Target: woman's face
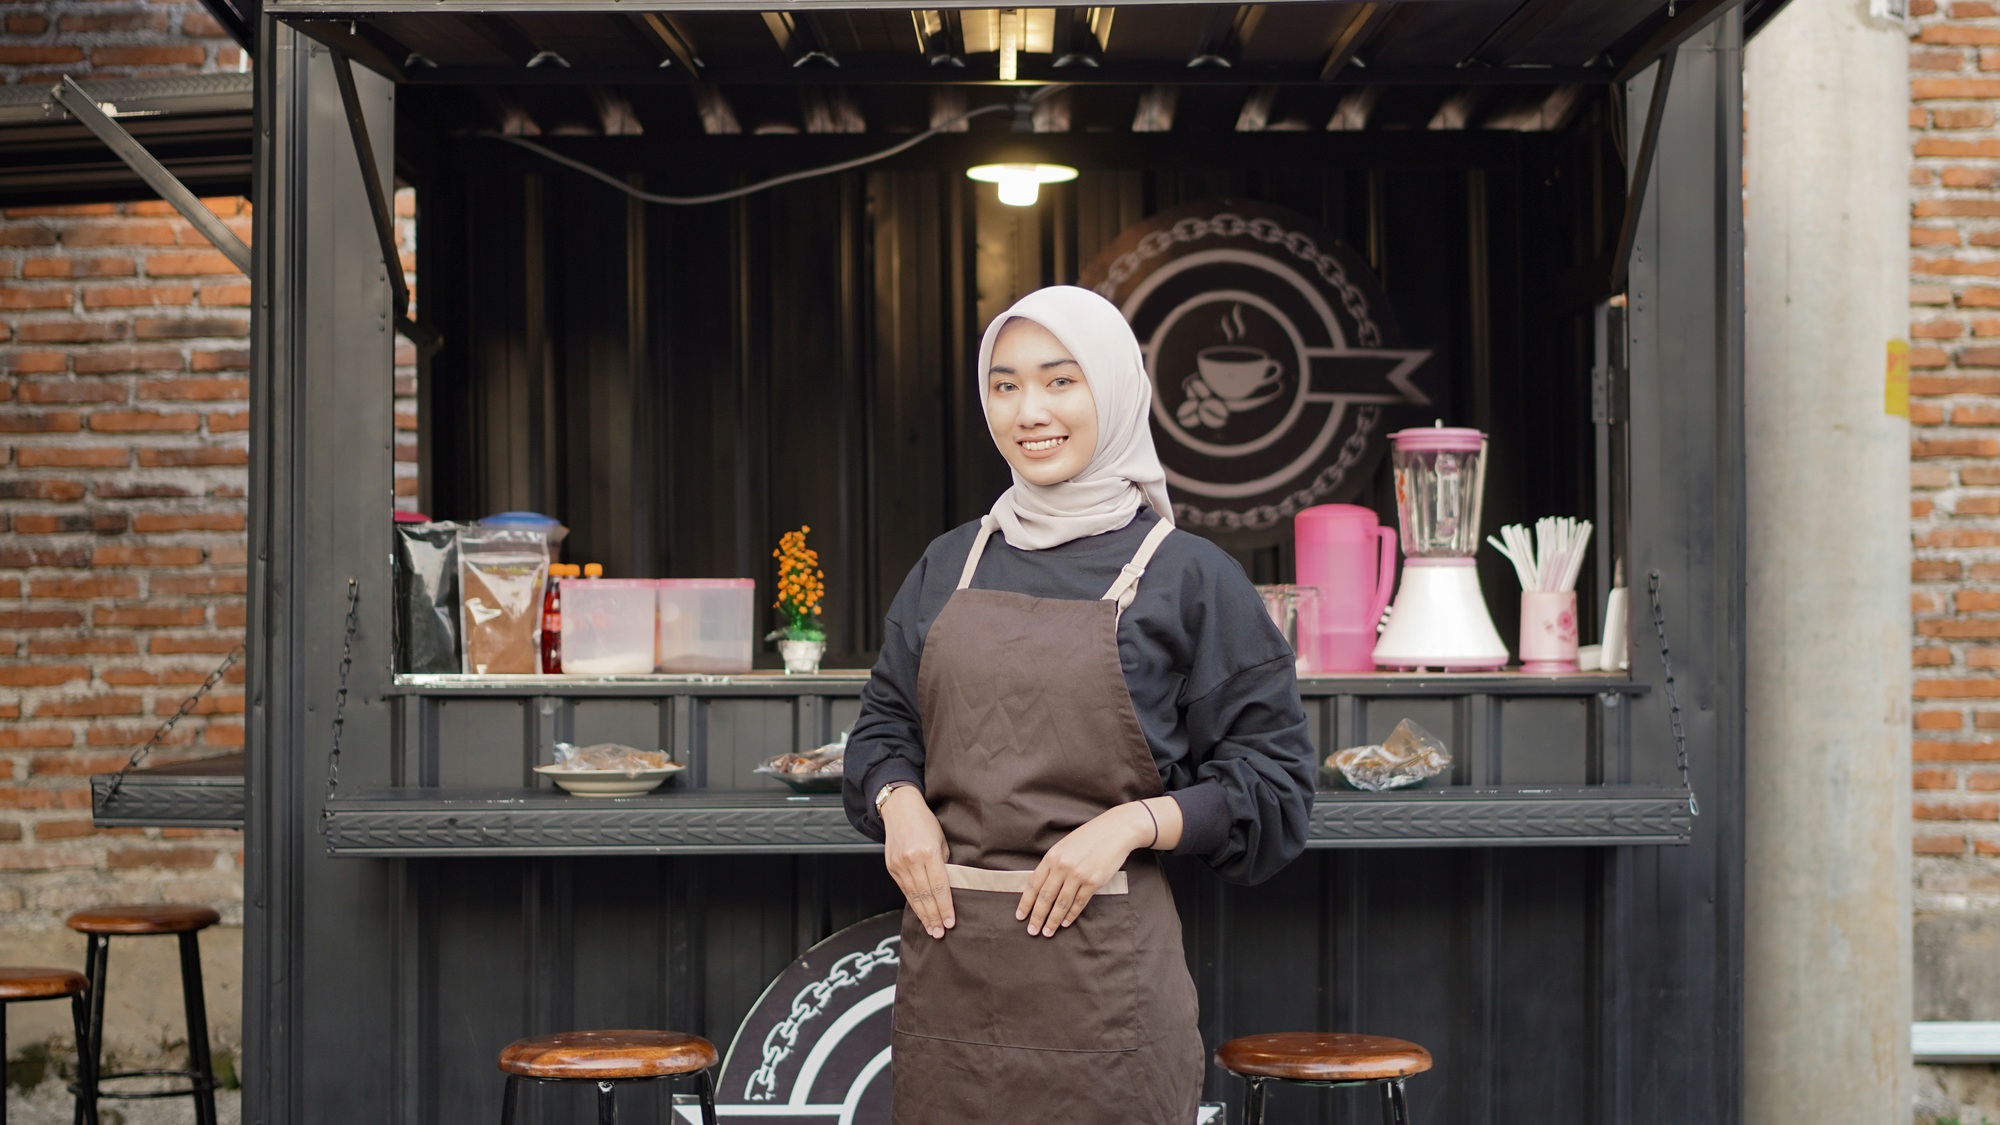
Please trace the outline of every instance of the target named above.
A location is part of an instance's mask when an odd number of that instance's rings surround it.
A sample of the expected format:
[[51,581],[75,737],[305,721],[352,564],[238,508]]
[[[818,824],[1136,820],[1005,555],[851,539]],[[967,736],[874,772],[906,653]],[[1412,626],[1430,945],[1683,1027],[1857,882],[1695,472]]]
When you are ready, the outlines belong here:
[[1051,485],[1074,478],[1090,463],[1098,441],[1098,422],[1094,399],[1082,367],[1054,335],[1038,323],[1017,317],[1004,324],[996,340],[987,377],[987,416],[993,438],[1009,465],[1024,479],[1036,485]]

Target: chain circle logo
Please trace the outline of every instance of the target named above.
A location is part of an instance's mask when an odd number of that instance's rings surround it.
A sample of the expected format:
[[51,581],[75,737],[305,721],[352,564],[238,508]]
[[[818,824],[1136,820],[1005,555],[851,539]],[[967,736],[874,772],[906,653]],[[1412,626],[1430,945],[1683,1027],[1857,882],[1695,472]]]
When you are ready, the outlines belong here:
[[1083,282],[1118,305],[1138,336],[1154,386],[1154,432],[1181,526],[1225,533],[1261,531],[1278,526],[1307,506],[1355,498],[1385,453],[1388,431],[1424,421],[1431,350],[1394,348],[1393,321],[1378,282],[1359,259],[1330,232],[1283,209],[1235,201],[1184,205],[1122,232],[1084,272]]

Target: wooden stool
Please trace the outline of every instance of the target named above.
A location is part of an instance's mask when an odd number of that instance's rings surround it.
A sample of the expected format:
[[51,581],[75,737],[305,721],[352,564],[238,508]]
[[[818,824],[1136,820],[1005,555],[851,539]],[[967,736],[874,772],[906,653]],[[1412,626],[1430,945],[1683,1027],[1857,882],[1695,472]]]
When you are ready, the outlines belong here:
[[[66,969],[30,967],[0,967],[0,1062],[6,1059],[6,1008],[10,1003],[69,998],[78,1047],[80,1075],[87,1074],[93,1062],[89,1036],[86,1000],[89,984],[85,975]],[[98,1119],[94,1104],[79,1090],[77,1100],[76,1119],[86,1125],[96,1125]],[[6,1122],[6,1093],[4,1081],[0,1081],[0,1125]]]
[[[135,1100],[190,1096],[194,1102],[197,1125],[215,1125],[217,1119],[198,941],[198,932],[221,921],[218,912],[203,906],[164,904],[108,906],[76,912],[67,919],[68,927],[87,936],[86,971],[91,999],[89,1037],[91,1058],[87,1071],[79,1073],[78,1095],[94,1107],[96,1100]],[[190,1063],[187,1070],[147,1070],[101,1073],[106,972],[110,937],[177,935],[179,943],[180,964]],[[135,1077],[163,1077],[189,1080],[189,1088],[139,1092],[103,1092],[102,1081]]]
[[641,1030],[601,1030],[558,1033],[518,1040],[502,1050],[498,1067],[507,1074],[501,1125],[514,1125],[518,1083],[523,1079],[545,1082],[585,1081],[594,1083],[598,1092],[598,1125],[616,1125],[615,1089],[619,1084],[695,1074],[704,1125],[716,1125],[712,1069],[719,1059],[714,1045],[700,1037],[676,1032]]
[[1423,1047],[1400,1039],[1356,1034],[1303,1032],[1256,1035],[1234,1039],[1220,1046],[1214,1060],[1223,1068],[1244,1078],[1247,1086],[1246,1125],[1264,1125],[1266,1085],[1274,1081],[1321,1087],[1379,1084],[1385,1125],[1411,1125],[1402,1079],[1430,1069],[1433,1059]]

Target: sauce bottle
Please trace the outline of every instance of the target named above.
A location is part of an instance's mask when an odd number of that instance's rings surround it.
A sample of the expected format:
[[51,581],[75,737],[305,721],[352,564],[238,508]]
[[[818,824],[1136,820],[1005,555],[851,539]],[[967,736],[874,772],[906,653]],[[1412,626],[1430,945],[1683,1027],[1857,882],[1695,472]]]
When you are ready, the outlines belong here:
[[562,671],[560,649],[561,618],[560,605],[560,579],[578,577],[579,569],[576,565],[556,563],[549,566],[549,578],[544,598],[541,635],[540,667],[543,674],[558,674]]

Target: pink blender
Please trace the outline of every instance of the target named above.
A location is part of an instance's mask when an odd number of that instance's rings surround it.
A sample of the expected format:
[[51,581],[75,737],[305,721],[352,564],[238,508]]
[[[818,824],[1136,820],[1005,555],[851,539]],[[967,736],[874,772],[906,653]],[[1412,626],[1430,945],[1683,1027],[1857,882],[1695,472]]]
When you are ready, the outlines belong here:
[[1308,668],[1315,673],[1372,672],[1378,625],[1393,589],[1395,568],[1395,530],[1381,526],[1373,509],[1349,504],[1328,504],[1306,508],[1295,517],[1298,583],[1318,589],[1317,609],[1300,621],[1299,633]]
[[1473,557],[1480,544],[1479,532],[1487,438],[1476,429],[1439,427],[1402,430],[1392,435],[1392,460],[1405,564],[1402,579],[1387,626],[1373,650],[1373,662],[1381,668],[1482,671],[1502,669],[1510,655],[1493,624],[1481,593]]

